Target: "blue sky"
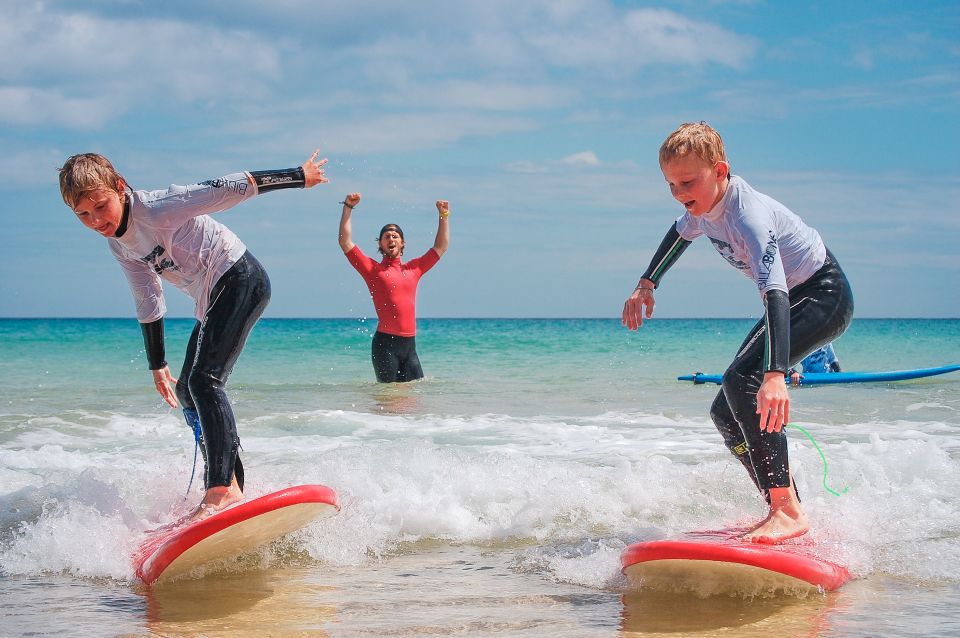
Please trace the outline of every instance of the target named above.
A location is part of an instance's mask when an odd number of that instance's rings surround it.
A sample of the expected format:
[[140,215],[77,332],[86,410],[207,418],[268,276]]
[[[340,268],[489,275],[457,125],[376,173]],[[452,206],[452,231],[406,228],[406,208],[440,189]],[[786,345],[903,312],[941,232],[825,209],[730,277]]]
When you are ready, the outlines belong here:
[[[438,197],[451,200],[451,249],[419,286],[420,317],[618,317],[623,303],[680,208],[670,197],[657,164],[658,145],[681,122],[707,120],[723,134],[734,172],[785,204],[819,230],[848,273],[861,317],[960,317],[960,37],[960,5],[955,2],[830,2],[535,0],[227,2],[135,1],[40,2],[4,0],[0,27],[0,164],[4,185],[0,209],[0,316],[134,316],[128,289],[102,238],[81,226],[59,197],[56,169],[70,154],[95,150],[108,156],[136,188],[157,189],[234,172],[300,165],[316,147],[328,158],[331,183],[310,190],[273,192],[220,215],[267,267],[275,290],[267,316],[363,317],[373,314],[368,292],[337,246],[338,201],[350,190],[364,193],[354,218],[355,240],[371,255],[377,230],[388,221],[404,226],[410,258],[432,246]],[[756,317],[763,309],[753,286],[700,239],[667,275],[657,296],[657,317]],[[171,316],[190,316],[193,304],[177,290],[167,291]]]

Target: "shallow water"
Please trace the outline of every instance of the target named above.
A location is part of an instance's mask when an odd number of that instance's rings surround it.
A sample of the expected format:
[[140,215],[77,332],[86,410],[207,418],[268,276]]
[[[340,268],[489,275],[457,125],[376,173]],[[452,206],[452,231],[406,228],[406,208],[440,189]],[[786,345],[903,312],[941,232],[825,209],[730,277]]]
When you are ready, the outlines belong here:
[[753,597],[688,595],[578,586],[519,568],[508,552],[472,547],[437,546],[374,561],[362,569],[295,561],[283,567],[246,564],[244,572],[223,572],[204,578],[151,588],[104,580],[82,581],[61,577],[6,577],[0,580],[0,606],[5,622],[5,635],[140,636],[248,635],[383,636],[486,635],[593,637],[624,636],[950,636],[960,628],[956,610],[960,598],[956,585],[918,583],[881,577],[857,580],[830,595]]
[[[130,320],[0,320],[0,374],[7,381],[0,397],[0,607],[5,635],[469,635],[564,636],[683,635],[911,636],[952,635],[960,632],[960,489],[960,373],[911,382],[804,388],[794,391],[792,415],[814,438],[829,463],[826,477],[818,451],[803,436],[791,435],[791,459],[821,556],[848,565],[858,579],[833,594],[705,597],[638,591],[619,574],[619,553],[631,542],[757,519],[764,507],[740,467],[726,452],[706,413],[717,387],[676,382],[676,374],[722,370],[752,322],[729,320],[661,320],[631,335],[612,320],[422,320],[417,343],[428,379],[399,387],[374,384],[369,359],[369,324],[352,320],[267,320],[260,322],[228,386],[239,420],[250,497],[299,483],[325,483],[339,492],[343,511],[259,553],[220,567],[214,573],[150,590],[136,584],[128,557],[149,528],[172,519],[199,498],[196,482],[185,500],[193,456],[192,437],[179,415],[164,408],[150,386],[137,324]],[[846,370],[900,369],[960,363],[960,321],[858,320],[836,346]],[[191,322],[168,321],[170,360],[187,338]]]

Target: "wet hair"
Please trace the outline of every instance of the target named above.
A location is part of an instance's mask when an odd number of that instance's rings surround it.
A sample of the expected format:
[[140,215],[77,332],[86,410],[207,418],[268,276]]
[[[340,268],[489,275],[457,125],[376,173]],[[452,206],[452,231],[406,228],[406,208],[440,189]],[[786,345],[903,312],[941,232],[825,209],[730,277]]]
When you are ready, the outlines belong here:
[[94,191],[105,189],[119,192],[120,183],[125,181],[106,157],[95,153],[85,153],[71,156],[58,170],[61,195],[67,206],[73,209],[82,197]]
[[[389,223],[381,228],[377,241],[378,247],[378,252],[384,255],[381,243],[380,243],[384,234],[390,231],[395,231],[405,243],[404,235],[402,229],[397,224]],[[403,246],[399,254],[403,255]]]
[[718,132],[705,122],[695,123],[685,123],[668,136],[661,146],[659,152],[659,162],[661,166],[672,161],[693,155],[712,165],[720,161],[727,161],[723,142]]

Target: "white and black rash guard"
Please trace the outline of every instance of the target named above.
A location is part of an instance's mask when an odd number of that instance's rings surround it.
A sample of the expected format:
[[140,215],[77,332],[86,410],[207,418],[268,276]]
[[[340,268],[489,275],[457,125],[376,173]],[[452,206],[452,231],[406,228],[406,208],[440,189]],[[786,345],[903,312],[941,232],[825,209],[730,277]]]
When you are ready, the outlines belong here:
[[732,265],[757,284],[759,293],[763,295],[770,290],[779,290],[785,293],[806,280],[823,266],[826,256],[826,248],[818,232],[806,224],[783,204],[755,190],[740,177],[731,174],[726,193],[713,209],[699,217],[685,213],[676,220],[676,229],[682,239],[691,241],[702,235],[706,235],[720,254]]
[[208,214],[224,210],[258,194],[275,190],[307,187],[303,166],[288,169],[241,172],[187,186],[172,185],[164,191],[132,191],[126,194],[122,220],[114,237],[108,239],[108,244],[126,276],[135,300],[137,317],[141,325],[150,370],[157,370],[167,365],[164,358],[163,319],[166,309],[160,278],[168,280],[195,300],[195,315],[199,322],[207,313],[211,291],[223,275],[245,256],[246,247],[229,229],[210,218]]
[[667,234],[645,276],[656,283],[676,260],[690,242],[702,235],[707,236],[721,256],[756,284],[765,306],[766,336],[767,343],[764,370],[785,372],[789,369],[790,321],[789,290],[807,280],[825,264],[826,248],[818,232],[807,225],[783,204],[755,190],[740,177],[731,174],[726,191],[720,201],[708,212],[698,217],[687,213],[680,216]]
[[172,185],[164,190],[130,192],[127,225],[121,237],[108,238],[108,244],[128,280],[135,301],[137,318],[143,324],[161,319],[166,311],[161,279],[165,279],[195,300],[195,316],[199,321],[206,313],[210,291],[219,279],[246,252],[246,246],[234,233],[208,215],[231,207],[256,195],[259,188],[250,183],[248,173],[238,172],[216,179],[186,186]]

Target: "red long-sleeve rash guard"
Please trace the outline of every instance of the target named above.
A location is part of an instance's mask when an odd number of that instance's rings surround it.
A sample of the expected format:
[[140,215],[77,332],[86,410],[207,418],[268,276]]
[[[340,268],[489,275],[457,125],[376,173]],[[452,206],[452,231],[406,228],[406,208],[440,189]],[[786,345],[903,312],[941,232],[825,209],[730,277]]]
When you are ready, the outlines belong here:
[[354,246],[346,255],[347,259],[363,278],[369,289],[378,319],[377,331],[398,336],[411,337],[416,335],[416,291],[421,276],[431,269],[439,260],[440,256],[432,247],[421,257],[402,263],[400,258],[384,258],[380,263],[364,254],[358,246]]

